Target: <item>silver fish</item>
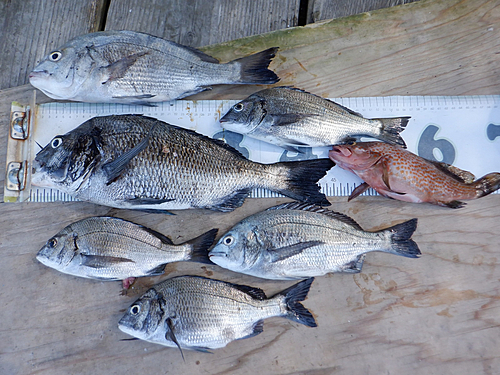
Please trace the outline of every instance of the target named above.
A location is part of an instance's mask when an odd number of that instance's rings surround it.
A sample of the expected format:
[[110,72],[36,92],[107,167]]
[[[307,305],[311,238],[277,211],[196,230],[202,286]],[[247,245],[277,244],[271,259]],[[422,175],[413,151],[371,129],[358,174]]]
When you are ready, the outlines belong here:
[[295,199],[327,205],[329,204],[316,183],[335,164],[328,159],[320,159],[270,164],[261,164],[247,160],[237,151],[223,142],[151,118],[138,115],[94,117],[65,135],[58,135],[36,155],[33,166],[32,184],[55,188],[82,200],[119,208],[161,210],[195,208],[206,208],[224,212],[231,211],[240,206],[253,188],[264,188],[284,194]]
[[239,133],[277,145],[291,151],[298,151],[297,147],[316,147],[329,146],[341,143],[364,136],[370,136],[394,144],[406,147],[405,143],[399,134],[407,125],[409,117],[378,119],[367,119],[355,112],[334,102],[299,89],[288,87],[275,87],[254,93],[244,100],[234,105],[220,120],[221,124],[225,129]]
[[312,327],[316,327],[314,317],[301,303],[306,297],[313,279],[304,280],[268,299],[261,289],[193,276],[180,276],[165,281],[151,288],[140,298],[132,304],[118,324],[120,330],[137,338],[162,345],[184,349],[204,351],[225,347],[231,341],[255,336],[263,331],[263,319],[278,316]]
[[223,236],[209,253],[210,261],[230,270],[262,278],[280,280],[297,279],[318,276],[333,272],[343,272],[356,273],[361,271],[365,254],[374,251],[380,251],[412,258],[416,258],[421,254],[416,243],[410,238],[416,228],[417,219],[413,219],[386,229],[375,232],[364,231],[355,221],[346,215],[327,210],[317,206],[293,202],[273,207],[242,220]]
[[141,104],[179,99],[209,89],[211,85],[224,84],[272,84],[279,80],[276,74],[267,68],[278,48],[270,48],[264,51],[223,64],[198,50],[147,34],[130,31],[106,31],[82,35],[71,40],[60,48],[49,53],[35,68],[29,75],[30,83],[50,97],[56,99],[89,102],[137,103]]
[[146,227],[124,220],[112,217],[90,217],[71,224],[67,226],[54,236],[50,238],[38,253],[36,257],[42,264],[67,274],[88,278],[103,280],[124,280],[130,277],[152,276],[162,274],[167,263],[181,261],[195,261],[209,263],[207,256],[208,248],[212,245],[218,230],[213,229],[192,240],[176,245],[166,236]]

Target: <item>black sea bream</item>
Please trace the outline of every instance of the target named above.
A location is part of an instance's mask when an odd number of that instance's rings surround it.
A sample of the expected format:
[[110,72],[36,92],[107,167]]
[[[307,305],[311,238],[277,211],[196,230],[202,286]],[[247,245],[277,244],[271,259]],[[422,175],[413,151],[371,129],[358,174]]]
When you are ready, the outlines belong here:
[[106,31],[81,35],[71,40],[58,49],[51,52],[40,62],[30,74],[30,83],[50,97],[56,99],[89,102],[106,102],[144,104],[179,99],[209,89],[211,85],[224,84],[272,84],[280,79],[268,67],[278,48],[273,48],[223,64],[198,50],[147,34],[130,31]]
[[329,205],[325,195],[319,192],[318,182],[334,164],[330,159],[319,159],[269,164],[261,164],[246,159],[237,151],[223,142],[166,123],[155,119],[138,115],[117,115],[92,118],[67,134],[55,136],[37,155],[33,163],[32,183],[39,186],[55,188],[82,200],[119,208],[159,210],[203,208],[226,212],[231,211],[240,206],[253,188],[263,188],[283,194],[297,200],[324,205]]

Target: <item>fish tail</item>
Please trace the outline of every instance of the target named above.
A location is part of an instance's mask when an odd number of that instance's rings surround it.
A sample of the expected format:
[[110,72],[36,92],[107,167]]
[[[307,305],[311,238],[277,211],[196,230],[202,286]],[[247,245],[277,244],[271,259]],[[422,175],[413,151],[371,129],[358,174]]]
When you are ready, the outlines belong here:
[[418,258],[421,254],[417,244],[411,239],[411,237],[416,229],[417,225],[417,219],[415,218],[386,229],[382,231],[389,231],[391,234],[391,248],[386,251],[394,254],[411,258]]
[[485,196],[499,189],[500,187],[500,173],[489,173],[481,178],[474,182],[474,184],[477,190],[477,198]]
[[382,124],[381,132],[378,138],[388,143],[398,145],[406,149],[406,143],[400,135],[407,125],[409,121],[410,117],[400,117],[398,118],[385,118],[373,119],[375,120],[379,120]]
[[213,264],[208,257],[208,250],[212,245],[218,232],[218,228],[212,229],[205,233],[187,242],[188,244],[192,245],[192,249],[191,254],[190,261],[202,263]]
[[329,206],[330,204],[325,195],[320,192],[320,187],[317,183],[320,179],[326,175],[327,171],[333,167],[335,163],[329,159],[312,159],[314,160],[293,161],[276,163],[271,166],[285,169],[285,179],[286,187],[281,189],[271,189],[296,200],[303,202],[311,203],[323,206]]
[[239,80],[235,84],[272,84],[279,81],[279,77],[272,71],[268,67],[272,58],[274,58],[279,47],[273,47],[246,57],[236,59],[228,64],[239,63],[241,66],[241,74]]
[[316,327],[317,325],[313,316],[310,311],[305,308],[300,302],[306,299],[308,293],[311,285],[315,278],[309,278],[298,283],[284,290],[277,295],[284,296],[284,303],[285,301],[287,311],[285,317],[290,320],[303,324],[310,327]]

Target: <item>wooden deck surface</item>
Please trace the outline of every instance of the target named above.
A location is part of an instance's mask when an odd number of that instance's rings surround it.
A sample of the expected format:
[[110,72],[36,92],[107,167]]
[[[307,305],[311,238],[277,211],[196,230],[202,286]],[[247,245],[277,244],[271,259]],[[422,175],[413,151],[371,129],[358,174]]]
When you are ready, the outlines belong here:
[[[319,327],[312,329],[276,317],[265,321],[263,333],[251,339],[236,341],[212,354],[184,351],[185,363],[178,350],[140,341],[120,341],[129,337],[118,330],[117,322],[131,302],[152,285],[171,276],[185,274],[201,275],[263,288],[269,296],[292,284],[288,282],[268,282],[209,266],[181,263],[168,266],[164,276],[139,280],[127,296],[120,296],[121,283],[93,281],[61,274],[38,263],[34,256],[48,238],[71,222],[93,215],[113,215],[159,230],[178,244],[216,226],[222,233],[244,217],[288,199],[248,199],[244,206],[229,214],[185,209],[173,216],[113,209],[82,202],[0,204],[0,268],[3,311],[0,323],[0,374],[331,374],[499,374],[500,364],[500,258],[498,226],[500,194],[477,200],[458,210],[399,202],[380,197],[361,197],[347,204],[346,197],[331,198],[332,209],[350,215],[366,230],[376,230],[417,216],[419,223],[414,238],[424,255],[418,260],[377,253],[368,254],[361,274],[330,275],[316,279],[304,305],[314,313]],[[207,10],[206,1],[154,1],[146,2],[92,0],[72,2],[21,0],[0,3],[1,38],[0,103],[0,183],[5,182],[5,151],[11,100],[27,102],[33,90],[27,83],[27,74],[41,57],[73,36],[100,29],[129,29],[147,32],[198,47],[224,62],[275,45],[281,49],[271,66],[281,78],[280,84],[293,85],[324,96],[449,95],[500,94],[500,3],[492,0],[425,0],[331,21],[318,21],[336,16],[338,9],[326,1],[310,1],[305,22],[319,22],[298,28],[300,1],[252,2],[213,1]],[[242,98],[259,88],[253,87],[217,88],[196,98]],[[400,1],[345,1],[358,4],[357,12],[363,6],[389,6]],[[40,103],[49,100],[39,93]]]

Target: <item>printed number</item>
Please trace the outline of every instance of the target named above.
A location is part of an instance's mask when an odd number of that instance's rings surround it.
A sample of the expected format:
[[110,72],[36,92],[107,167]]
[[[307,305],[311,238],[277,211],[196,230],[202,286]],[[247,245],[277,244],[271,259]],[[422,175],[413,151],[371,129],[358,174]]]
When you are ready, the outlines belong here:
[[487,135],[488,139],[492,141],[496,139],[496,137],[500,137],[500,125],[490,124],[487,127]]
[[213,138],[225,141],[226,143],[240,152],[244,157],[248,159],[249,157],[249,152],[247,148],[240,146],[240,142],[241,143],[243,139],[243,135],[233,132],[225,130],[226,131],[220,131],[213,135]]
[[[431,160],[451,164],[455,161],[456,152],[454,147],[452,143],[445,139],[436,139],[434,138],[437,133],[440,129],[438,126],[433,125],[429,125],[424,131],[421,136],[418,143],[418,155],[422,157]],[[441,154],[443,159],[439,160],[435,157],[434,151],[437,149]]]
[[[312,153],[312,148],[308,147],[297,147],[297,150],[301,151],[298,153],[292,151],[292,152],[285,150],[284,151],[280,157],[280,162],[287,161],[296,161],[314,159],[318,158],[318,156]],[[293,156],[289,156],[289,154],[295,155]]]

